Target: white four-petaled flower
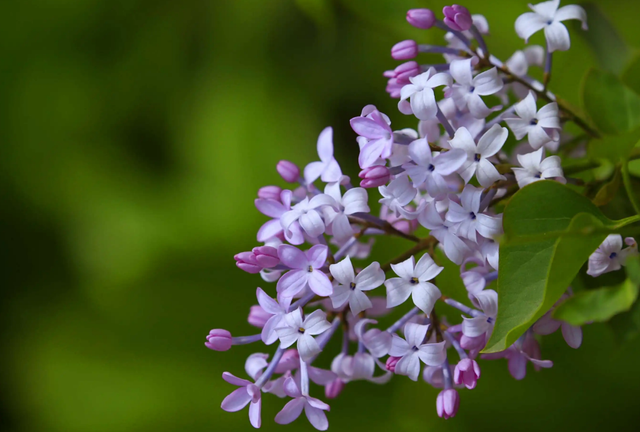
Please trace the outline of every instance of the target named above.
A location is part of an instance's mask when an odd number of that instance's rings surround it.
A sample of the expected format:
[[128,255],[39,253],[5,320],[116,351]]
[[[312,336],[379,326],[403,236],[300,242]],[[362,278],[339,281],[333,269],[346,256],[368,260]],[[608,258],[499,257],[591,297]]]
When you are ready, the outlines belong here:
[[501,108],[500,106],[488,108],[481,97],[496,94],[502,89],[504,84],[495,67],[487,71],[481,73],[473,77],[472,72],[472,67],[479,60],[475,57],[468,59],[452,61],[450,65],[450,72],[456,82],[447,90],[446,95],[451,97],[455,103],[456,107],[461,110],[467,108],[473,117],[477,119],[484,119],[492,112]]
[[564,51],[570,49],[570,38],[567,28],[560,22],[571,19],[576,19],[581,21],[583,30],[587,30],[587,18],[585,10],[581,7],[577,5],[570,5],[559,8],[560,0],[552,0],[529,6],[534,12],[528,12],[518,17],[515,23],[516,34],[527,41],[529,37],[543,28],[547,42],[549,51]]
[[521,188],[529,184],[540,180],[549,179],[554,179],[562,183],[566,182],[561,165],[561,159],[557,156],[552,156],[544,158],[545,152],[543,147],[534,152],[522,155],[517,155],[517,158],[522,168],[512,168],[519,186]]
[[548,104],[537,110],[535,98],[533,92],[529,92],[526,98],[514,106],[515,110],[519,117],[507,118],[505,120],[507,124],[511,129],[518,140],[522,139],[524,136],[528,136],[528,141],[532,148],[536,150],[550,142],[559,140],[559,131],[561,128],[558,113],[558,105],[554,102]]
[[627,237],[624,242],[628,247],[622,250],[623,240],[621,235],[617,234],[610,234],[603,242],[593,254],[589,257],[587,274],[596,277],[608,272],[619,270],[626,260],[629,255],[637,254],[638,248],[636,241],[631,237]]
[[350,258],[348,256],[338,263],[330,265],[330,271],[334,278],[338,283],[334,288],[334,292],[331,299],[334,308],[340,308],[348,302],[352,313],[356,315],[363,311],[372,307],[372,303],[364,292],[378,287],[384,283],[385,275],[378,262],[372,263],[356,275],[355,274]]
[[467,184],[460,196],[461,204],[451,201],[449,205],[449,210],[446,216],[446,220],[454,224],[454,229],[457,234],[474,242],[478,242],[477,233],[486,238],[492,238],[498,235],[502,232],[502,215],[493,216],[480,212],[481,198],[484,190]]
[[459,128],[449,143],[452,148],[464,150],[467,155],[467,159],[458,172],[467,184],[474,175],[482,187],[489,187],[496,181],[505,179],[488,159],[496,154],[503,146],[508,136],[508,130],[496,124],[483,134],[477,145],[474,139],[467,129],[463,127]]
[[430,314],[437,299],[441,296],[440,290],[433,284],[428,282],[436,277],[443,269],[443,267],[438,266],[429,255],[425,253],[416,264],[413,256],[406,260],[398,264],[392,264],[391,268],[400,277],[388,279],[385,283],[387,290],[387,307],[390,308],[397,306],[405,302],[411,296],[414,304],[426,314]]
[[401,357],[395,367],[395,374],[405,375],[416,382],[420,371],[420,360],[429,366],[437,366],[442,364],[446,360],[445,342],[433,343],[428,343],[424,340],[430,325],[421,325],[413,323],[407,323],[404,328],[405,339],[404,339],[393,333],[392,346],[389,354],[394,357]]
[[464,164],[467,159],[467,155],[463,150],[455,149],[437,154],[434,158],[430,147],[426,139],[422,138],[414,141],[409,145],[409,154],[414,163],[406,163],[402,166],[411,178],[413,182],[414,187],[418,187],[425,182],[427,191],[432,197],[438,197],[450,192],[450,189],[444,177],[453,174]]
[[321,348],[313,337],[322,333],[329,329],[331,325],[326,319],[325,311],[317,310],[308,315],[303,319],[302,314],[302,310],[299,308],[285,315],[282,321],[283,326],[276,329],[282,348],[287,348],[297,342],[297,348],[302,361],[307,362],[321,352]]
[[[428,120],[435,117],[438,109],[433,88],[440,86],[450,85],[452,80],[450,75],[445,73],[436,73],[435,68],[430,68],[428,71],[414,77],[409,78],[411,84],[405,85],[401,91],[401,100],[398,106],[401,112],[405,114],[414,114],[419,120]],[[410,110],[405,102],[410,98]]]

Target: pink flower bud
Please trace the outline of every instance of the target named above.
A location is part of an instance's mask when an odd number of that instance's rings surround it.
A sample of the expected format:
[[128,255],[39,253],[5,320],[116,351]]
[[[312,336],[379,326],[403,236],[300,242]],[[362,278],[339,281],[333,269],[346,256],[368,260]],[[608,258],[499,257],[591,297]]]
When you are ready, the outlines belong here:
[[420,72],[420,67],[416,61],[410,61],[405,63],[401,64],[394,69],[395,74],[396,74],[395,78],[400,81],[410,82],[407,80],[411,77],[417,76]]
[[387,370],[391,372],[395,372],[395,368],[401,357],[396,357],[390,356],[387,360],[385,366]]
[[390,78],[392,79],[389,79],[385,90],[392,98],[400,98],[401,94],[401,90],[403,86],[407,84],[405,83],[398,82],[398,80],[394,78]]
[[280,262],[276,248],[268,246],[263,246],[259,247],[255,247],[252,251],[258,264],[263,268],[271,268],[277,266]]
[[413,26],[420,29],[429,29],[435,24],[436,20],[434,13],[428,9],[412,9],[407,12],[406,18],[409,23]]
[[258,190],[258,197],[264,199],[270,199],[280,201],[280,195],[282,190],[280,187],[271,185],[272,186],[264,186]]
[[396,44],[392,47],[391,54],[392,58],[396,60],[407,60],[415,58],[418,54],[418,46],[416,42],[412,40],[406,40]]
[[438,416],[446,419],[451,418],[455,416],[458,410],[460,402],[458,392],[454,389],[446,389],[439,393],[437,397],[436,403],[437,411]]
[[476,383],[480,376],[480,369],[478,363],[474,360],[467,358],[463,359],[456,365],[454,373],[454,381],[456,385],[464,384],[468,389],[472,389],[476,387]]
[[267,313],[262,307],[258,305],[253,305],[255,306],[251,306],[250,311],[248,318],[248,323],[258,328],[263,328],[266,323],[268,319],[272,317],[272,314]]
[[300,170],[297,165],[289,161],[283,160],[278,162],[276,167],[277,171],[286,182],[293,183],[297,182],[300,176]]
[[470,29],[473,24],[473,21],[469,12],[465,7],[457,5],[450,6],[443,7],[443,12],[445,16],[444,21],[447,26],[453,30],[458,31],[465,31]]
[[382,186],[386,184],[390,181],[390,173],[388,169],[384,166],[373,166],[364,169],[360,172],[358,176],[362,179],[360,186],[366,188],[370,188]]
[[226,330],[222,329],[212,329],[207,337],[207,342],[205,342],[205,346],[210,349],[216,351],[226,351],[230,349],[232,345],[232,337],[230,332]]
[[345,387],[345,383],[341,379],[337,378],[332,381],[325,386],[325,395],[327,399],[333,399],[339,396],[339,395]]
[[252,274],[258,273],[263,269],[258,263],[255,256],[252,252],[242,252],[235,255],[234,258],[236,261],[236,266],[242,270]]

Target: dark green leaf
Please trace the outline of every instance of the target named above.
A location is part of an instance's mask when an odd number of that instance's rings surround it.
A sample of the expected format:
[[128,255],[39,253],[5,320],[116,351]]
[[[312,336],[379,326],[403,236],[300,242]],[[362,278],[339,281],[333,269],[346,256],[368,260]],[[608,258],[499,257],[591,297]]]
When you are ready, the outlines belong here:
[[598,129],[605,134],[614,135],[627,133],[640,126],[640,98],[637,94],[627,87],[613,74],[597,70],[591,69],[587,73],[583,82],[582,93],[582,99],[584,110]]
[[[500,271],[498,283],[499,309],[494,330],[484,352],[498,352],[507,348],[558,301],[591,253],[599,246],[607,234],[593,231],[599,228],[613,226],[614,222],[606,218],[591,201],[559,183],[547,181],[533,183],[516,193],[505,209],[504,218],[505,239],[500,249]],[[571,236],[557,235],[563,231],[572,232]],[[528,242],[518,242],[523,237],[528,238]],[[575,235],[582,231],[584,235]]]
[[597,59],[599,66],[603,69],[618,75],[622,72],[630,56],[630,50],[624,39],[620,36],[615,27],[596,4],[590,3],[585,3],[581,5],[585,10],[589,19],[589,31],[582,31],[580,28],[581,23],[578,21],[572,21],[572,27],[576,30],[571,34],[576,34],[584,40],[591,49]]
[[[640,333],[640,302],[637,298],[630,310],[617,315],[611,319],[610,324],[614,332],[616,339],[620,342],[624,342],[632,339]],[[627,260],[626,269],[629,279],[637,288],[640,284],[640,256],[632,256]]]
[[553,314],[554,318],[567,322],[573,325],[581,325],[591,322],[602,322],[607,321],[616,314],[629,310],[638,297],[638,286],[628,279],[624,282],[617,286],[581,292],[561,303],[555,310]]
[[622,79],[623,83],[638,94],[640,94],[640,55],[636,54],[629,64],[625,69],[622,75]]
[[616,168],[614,172],[613,178],[602,186],[594,198],[593,202],[596,206],[600,207],[605,205],[612,201],[619,189],[622,183],[622,178],[620,168]]
[[615,164],[627,159],[634,148],[640,139],[640,128],[632,131],[613,136],[605,136],[599,139],[594,139],[589,142],[588,147],[588,154],[590,159],[605,159]]

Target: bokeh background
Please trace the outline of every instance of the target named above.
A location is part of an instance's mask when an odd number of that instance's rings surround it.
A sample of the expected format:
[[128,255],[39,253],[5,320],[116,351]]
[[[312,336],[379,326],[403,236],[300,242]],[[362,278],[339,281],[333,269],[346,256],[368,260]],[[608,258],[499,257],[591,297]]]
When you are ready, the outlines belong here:
[[[382,72],[395,66],[388,49],[399,40],[413,37],[424,43],[441,43],[441,31],[418,32],[403,21],[406,10],[413,7],[443,8],[442,1],[369,0],[3,0],[0,4],[0,223],[2,277],[0,397],[2,430],[79,432],[148,431],[250,431],[246,411],[230,415],[219,408],[222,398],[233,389],[219,377],[224,370],[243,375],[243,361],[253,348],[244,346],[218,354],[204,348],[204,337],[210,328],[226,327],[241,335],[253,333],[245,318],[260,279],[234,268],[233,254],[255,246],[255,232],[264,219],[252,205],[258,187],[268,184],[283,185],[274,168],[281,157],[303,164],[315,159],[316,135],[327,125],[334,126],[337,157],[347,173],[356,176],[356,145],[347,121],[370,102],[391,115],[396,127],[415,126],[410,118],[402,116],[384,91]],[[464,392],[458,417],[444,422],[435,413],[436,391],[425,384],[397,378],[383,388],[370,383],[352,383],[331,405],[330,430],[462,431],[467,430],[637,430],[640,342],[616,343],[607,324],[587,326],[583,347],[574,352],[558,334],[543,339],[543,355],[556,365],[517,382],[508,374],[505,360],[484,363],[478,388]],[[491,51],[503,59],[525,45],[515,34],[513,23],[527,9],[525,0],[466,1],[471,12],[485,14],[491,26]],[[571,26],[573,49],[556,55],[551,89],[578,106],[580,78],[597,60],[577,26]],[[640,47],[637,0],[594,1],[630,47]],[[284,402],[273,397],[264,399],[263,426],[264,430],[312,430],[305,419],[288,426],[274,425],[273,418]],[[397,239],[373,256],[381,259],[409,245]],[[619,52],[620,47],[604,45],[604,52]]]

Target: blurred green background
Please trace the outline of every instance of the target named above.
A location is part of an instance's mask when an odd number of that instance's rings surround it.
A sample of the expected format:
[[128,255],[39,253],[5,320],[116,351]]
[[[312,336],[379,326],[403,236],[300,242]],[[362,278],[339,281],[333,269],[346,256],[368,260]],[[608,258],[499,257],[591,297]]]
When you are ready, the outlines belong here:
[[[415,7],[443,8],[442,1],[378,0],[5,0],[0,3],[0,233],[4,282],[0,317],[3,349],[0,387],[2,431],[230,431],[251,429],[246,412],[227,414],[218,405],[233,388],[219,377],[224,370],[243,376],[243,362],[253,347],[239,347],[223,354],[206,350],[203,338],[210,328],[225,327],[240,335],[254,332],[244,320],[259,284],[271,290],[259,278],[236,270],[232,255],[255,246],[255,232],[265,218],[254,209],[253,200],[260,185],[282,184],[273,168],[282,157],[302,164],[314,160],[317,134],[327,125],[334,126],[337,156],[348,174],[357,174],[355,137],[347,122],[370,102],[391,115],[395,128],[416,125],[400,114],[385,93],[381,72],[398,64],[389,58],[389,48],[400,39],[417,38],[420,42],[441,43],[441,31],[419,32],[404,22],[405,10]],[[588,325],[582,348],[574,352],[558,334],[543,339],[543,357],[553,359],[555,366],[517,382],[508,374],[505,360],[484,362],[478,389],[463,392],[459,416],[447,422],[436,417],[435,390],[425,384],[397,378],[383,388],[369,383],[350,384],[338,400],[331,401],[330,430],[462,431],[467,430],[637,430],[640,345],[637,340],[617,346],[607,325]],[[473,1],[464,2],[473,13],[484,13],[491,26],[490,48],[504,60],[524,43],[514,35],[513,22],[527,9],[525,0]],[[596,60],[572,24],[572,51],[555,54],[552,89],[577,106],[580,78]],[[596,1],[630,46],[640,47],[637,0]],[[274,425],[273,418],[284,402],[267,396],[263,410],[264,430],[312,430],[305,419],[288,426]],[[374,256],[380,259],[409,246],[399,239]]]

